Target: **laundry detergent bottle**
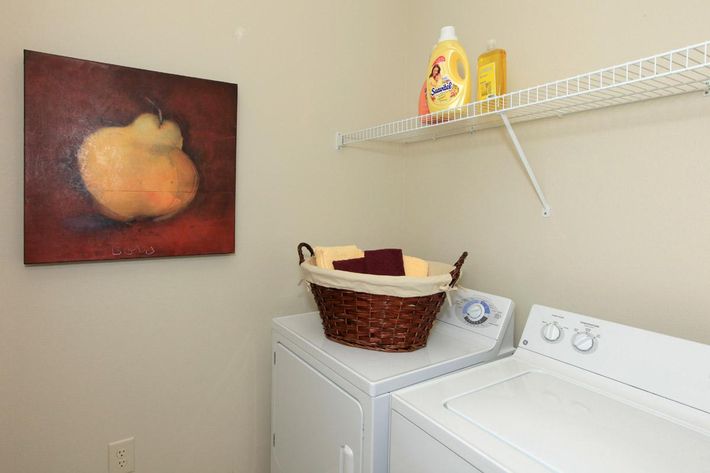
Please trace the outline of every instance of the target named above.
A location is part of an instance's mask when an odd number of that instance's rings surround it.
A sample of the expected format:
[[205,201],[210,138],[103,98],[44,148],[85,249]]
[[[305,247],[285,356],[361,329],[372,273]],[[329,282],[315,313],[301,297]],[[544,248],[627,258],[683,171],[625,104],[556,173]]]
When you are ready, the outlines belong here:
[[487,42],[487,51],[479,56],[477,63],[478,75],[478,82],[477,99],[478,101],[487,99],[491,97],[504,95],[506,92],[507,81],[506,60],[507,55],[505,50],[496,47],[496,41],[492,39]]
[[470,102],[471,96],[471,87],[470,66],[464,49],[457,39],[454,26],[444,26],[441,30],[440,38],[431,55],[428,65],[426,80],[426,100],[429,112],[433,113],[461,106]]

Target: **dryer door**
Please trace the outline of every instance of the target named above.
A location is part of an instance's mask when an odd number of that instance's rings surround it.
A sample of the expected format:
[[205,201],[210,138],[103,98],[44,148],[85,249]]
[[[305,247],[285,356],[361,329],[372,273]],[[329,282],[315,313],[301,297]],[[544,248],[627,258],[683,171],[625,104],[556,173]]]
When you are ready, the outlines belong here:
[[363,424],[363,411],[358,401],[328,379],[283,345],[277,342],[272,391],[272,473],[360,473],[361,467]]

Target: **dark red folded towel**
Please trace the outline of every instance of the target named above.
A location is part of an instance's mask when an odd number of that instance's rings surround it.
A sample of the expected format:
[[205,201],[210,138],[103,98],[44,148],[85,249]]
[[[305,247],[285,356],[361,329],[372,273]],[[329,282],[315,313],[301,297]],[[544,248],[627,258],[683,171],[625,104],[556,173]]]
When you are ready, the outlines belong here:
[[333,262],[334,269],[338,270],[368,274],[376,275],[405,276],[402,249],[381,249],[379,250],[366,250],[364,258],[360,258],[336,261]]
[[401,276],[405,276],[402,249],[382,249],[378,250],[365,250],[365,272],[368,274],[378,275]]
[[360,273],[366,273],[365,258],[359,258],[344,260],[333,261],[334,269],[339,270]]

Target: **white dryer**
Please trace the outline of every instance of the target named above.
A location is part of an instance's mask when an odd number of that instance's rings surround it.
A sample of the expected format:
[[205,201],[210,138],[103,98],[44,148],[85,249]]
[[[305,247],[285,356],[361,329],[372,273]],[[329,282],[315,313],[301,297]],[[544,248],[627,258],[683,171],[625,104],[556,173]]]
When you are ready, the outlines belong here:
[[710,346],[667,336],[543,306],[533,306],[518,349],[512,357],[458,372],[392,394],[391,473],[667,473],[676,471],[686,473],[710,473]]
[[390,392],[464,368],[511,354],[513,350],[513,302],[506,298],[461,288],[450,294],[452,305],[445,302],[431,333],[426,347],[410,353],[385,353],[346,346],[326,339],[317,312],[273,318],[272,431],[271,473],[386,473],[388,468]]

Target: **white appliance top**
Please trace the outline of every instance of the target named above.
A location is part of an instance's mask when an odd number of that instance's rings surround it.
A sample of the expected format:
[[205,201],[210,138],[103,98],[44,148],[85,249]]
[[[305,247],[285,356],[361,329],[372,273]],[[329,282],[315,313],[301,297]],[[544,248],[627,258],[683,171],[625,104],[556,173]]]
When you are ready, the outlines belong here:
[[499,352],[502,338],[512,318],[513,302],[508,299],[462,288],[451,294],[452,306],[445,302],[424,348],[408,353],[388,353],[351,347],[328,340],[324,335],[319,314],[315,312],[275,318],[272,324],[274,331],[287,338],[316,359],[346,379],[358,388],[371,396],[379,395],[508,354]]
[[710,473],[710,346],[674,338],[550,308],[535,306],[531,312],[519,348],[513,357],[466,370],[394,393],[392,407],[475,466],[485,472],[540,473],[578,473],[621,472],[665,473],[678,470],[687,473]]

